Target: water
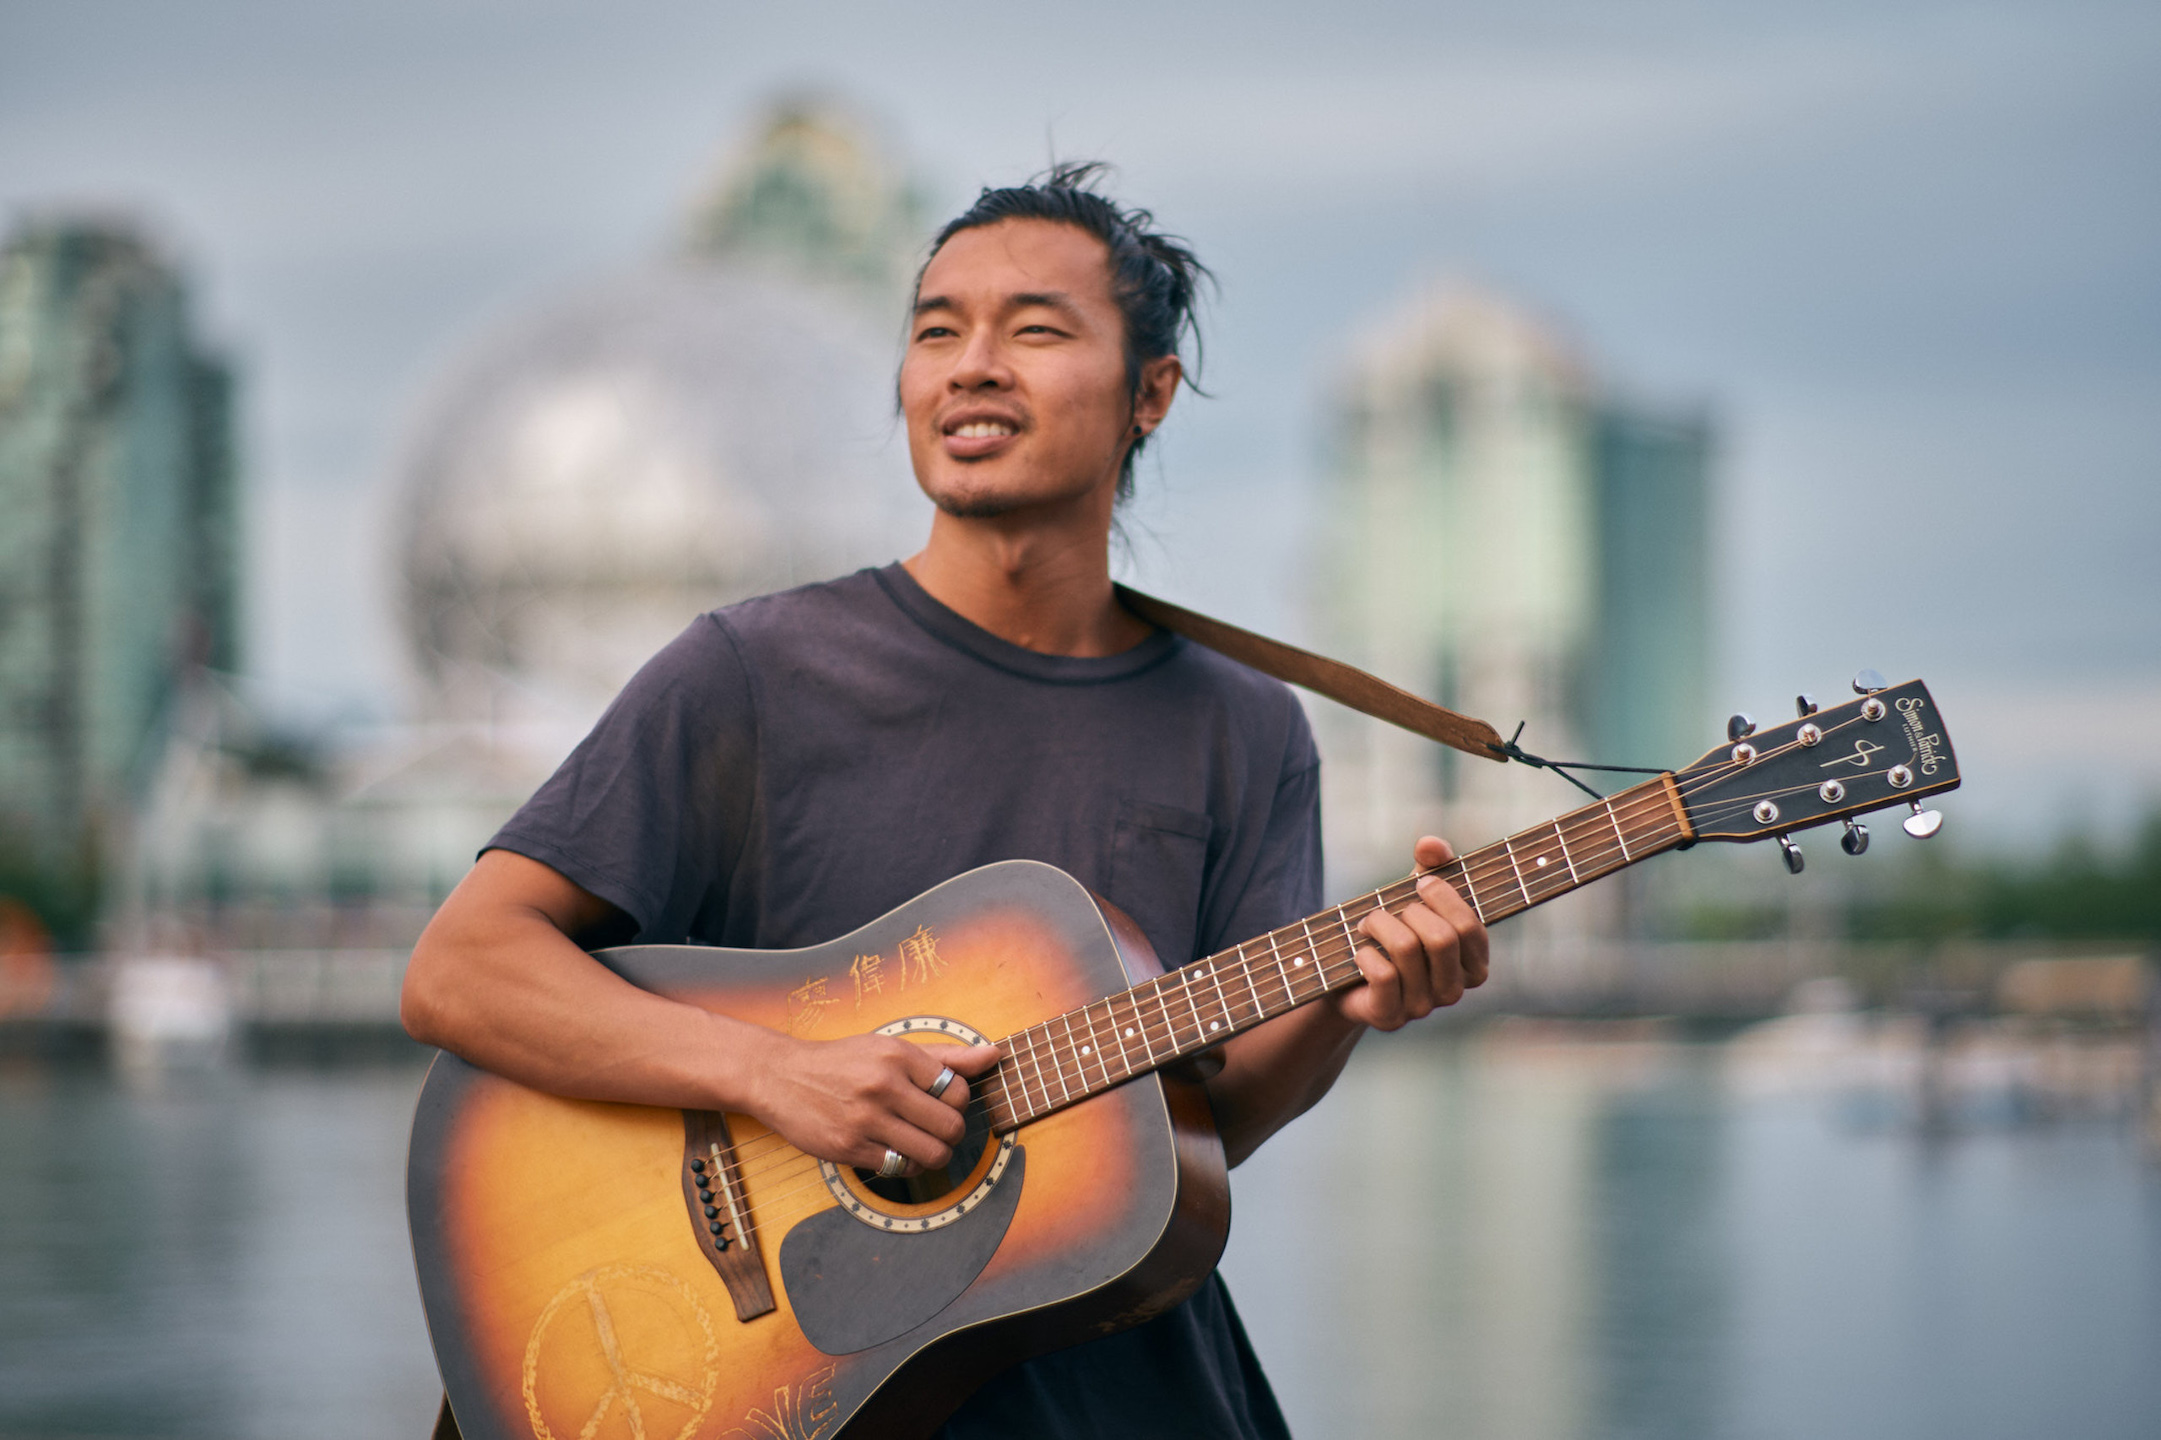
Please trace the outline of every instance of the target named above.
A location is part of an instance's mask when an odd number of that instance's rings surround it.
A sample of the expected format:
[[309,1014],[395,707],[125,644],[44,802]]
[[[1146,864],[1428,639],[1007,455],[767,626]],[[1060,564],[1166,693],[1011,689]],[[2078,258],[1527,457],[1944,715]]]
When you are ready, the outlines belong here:
[[1370,1046],[1326,1105],[1293,1125],[1234,1175],[1235,1221],[1224,1271],[1299,1436],[1447,1435],[1509,1440],[1615,1437],[1859,1440],[2161,1435],[2161,1175],[2119,1123],[1985,1130],[1925,1143],[1903,1128],[1859,1129],[1821,1093],[1748,1098],[1728,1081],[1720,1047],[1513,1042],[1498,1038],[1437,1046],[1412,1039]]
[[421,1318],[403,1220],[403,1146],[422,1070],[410,1065],[337,1071],[243,1071],[187,1077],[156,1088],[126,1087],[101,1070],[18,1071],[0,1075],[0,1437],[221,1437],[424,1438],[440,1393]]
[[[2161,1428],[2161,1174],[2116,1124],[1978,1132],[1927,1145],[1898,1129],[1858,1129],[1820,1096],[1752,1098],[1727,1082],[1719,1047],[1508,1040],[1370,1043],[1333,1096],[1234,1175],[1237,1221],[1224,1269],[1299,1436],[1642,1437],[1744,1440],[2153,1435]],[[417,1065],[323,1071],[234,1071],[143,1089],[95,1069],[0,1072],[0,1437],[388,1437],[426,1435],[437,1392],[403,1234],[402,1154]]]

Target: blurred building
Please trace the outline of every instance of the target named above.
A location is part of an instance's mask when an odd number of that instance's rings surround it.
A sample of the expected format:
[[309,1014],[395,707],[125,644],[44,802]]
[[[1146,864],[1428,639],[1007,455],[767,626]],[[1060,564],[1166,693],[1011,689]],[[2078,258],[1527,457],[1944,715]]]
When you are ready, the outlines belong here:
[[[1669,767],[1693,758],[1716,737],[1703,728],[1709,623],[1707,521],[1710,432],[1702,417],[1649,413],[1618,400],[1554,332],[1504,300],[1465,287],[1437,288],[1359,339],[1336,397],[1329,502],[1334,519],[1323,625],[1341,652],[1400,684],[1511,731],[1521,721],[1525,749],[1554,758]],[[1429,830],[1467,846],[1489,842],[1570,808],[1581,792],[1520,767],[1490,764],[1361,717],[1327,714],[1329,848],[1341,881],[1354,886],[1402,872],[1407,839]],[[1594,890],[1560,903],[1575,931],[1614,929],[1616,899]]]
[[133,889],[140,946],[224,953],[342,956],[344,973],[402,953],[480,847],[564,756],[639,665],[707,608],[894,558],[919,544],[928,523],[893,414],[893,377],[920,228],[905,174],[868,129],[828,105],[776,106],[695,206],[671,251],[628,274],[549,300],[485,335],[425,393],[397,476],[399,596],[415,687],[405,722],[312,748],[281,741],[233,690],[210,686],[196,695],[152,786]]
[[[160,729],[187,674],[202,667],[232,670],[239,664],[240,522],[232,446],[232,377],[192,332],[185,284],[167,260],[127,224],[57,218],[22,225],[0,253],[0,700],[0,864],[50,909],[67,910],[88,902],[103,848],[117,839],[141,794]],[[62,914],[63,928],[87,917]]]
[[922,230],[902,172],[860,126],[835,110],[790,103],[779,108],[691,215],[682,247],[656,265],[544,307],[487,338],[429,396],[402,482],[404,619],[427,719],[489,727],[508,744],[510,728],[541,726],[545,746],[582,731],[640,664],[706,608],[891,559],[919,542],[927,524],[895,422],[893,379],[903,327],[902,301]]

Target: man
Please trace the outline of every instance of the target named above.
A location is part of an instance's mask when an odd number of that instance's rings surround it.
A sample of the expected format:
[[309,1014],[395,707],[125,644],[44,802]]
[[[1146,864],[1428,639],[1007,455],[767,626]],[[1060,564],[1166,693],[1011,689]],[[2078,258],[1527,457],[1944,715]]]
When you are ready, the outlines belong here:
[[[1058,167],[1036,185],[989,191],[941,233],[919,278],[898,391],[916,477],[937,508],[928,544],[907,562],[703,615],[636,677],[576,753],[494,840],[422,936],[407,978],[402,1016],[413,1035],[533,1087],[576,1097],[750,1113],[809,1154],[865,1168],[943,1166],[962,1133],[968,1082],[997,1060],[994,1046],[923,1048],[888,1037],[802,1040],[636,990],[590,959],[580,945],[695,941],[765,949],[839,936],[961,870],[1015,856],[1059,864],[1135,918],[1167,965],[1181,965],[1319,908],[1318,761],[1301,712],[1285,687],[1142,622],[1116,603],[1107,565],[1112,517],[1138,451],[1172,405],[1201,269],[1191,253],[1096,193],[1093,167]],[[950,1436],[1281,1436],[1285,1426],[1218,1279],[1145,1326],[1019,1365],[984,1388],[949,1423]],[[1359,962],[1368,983],[1229,1040],[1207,1088],[1232,1165],[1327,1092],[1366,1027],[1396,1028],[1484,981],[1487,940],[1475,916],[1447,884],[1429,879],[1408,911],[1367,917]],[[1429,869],[1450,853],[1429,836],[1414,854]],[[932,1096],[943,1066],[962,1076]]]

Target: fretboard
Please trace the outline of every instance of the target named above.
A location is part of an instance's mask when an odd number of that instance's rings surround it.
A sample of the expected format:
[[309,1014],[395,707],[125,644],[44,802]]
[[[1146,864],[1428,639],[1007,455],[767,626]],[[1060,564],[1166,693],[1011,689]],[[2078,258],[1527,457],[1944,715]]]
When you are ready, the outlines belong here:
[[1659,777],[1458,858],[1434,871],[1416,874],[1002,1039],[1000,1063],[976,1088],[985,1095],[994,1129],[1001,1133],[1203,1050],[1323,996],[1364,982],[1352,953],[1364,940],[1357,927],[1375,909],[1399,912],[1418,900],[1417,883],[1431,873],[1450,883],[1482,921],[1489,925],[1682,843],[1691,835],[1670,776]]

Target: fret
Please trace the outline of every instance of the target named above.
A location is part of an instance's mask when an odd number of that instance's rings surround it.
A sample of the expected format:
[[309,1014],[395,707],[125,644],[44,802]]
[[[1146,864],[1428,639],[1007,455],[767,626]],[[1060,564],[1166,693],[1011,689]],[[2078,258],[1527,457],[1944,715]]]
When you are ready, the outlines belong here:
[[[1197,1040],[1201,1029],[1196,1000],[1193,991],[1193,973],[1182,967],[1170,973],[1171,994],[1177,1002],[1182,1002],[1187,1012],[1193,1031],[1193,1038]],[[1172,1005],[1166,1007],[1166,1023],[1170,1028],[1170,1041],[1173,1053],[1182,1056],[1190,1052],[1192,1044],[1178,1032],[1184,1023],[1171,1018]]]
[[1016,1119],[1024,1109],[1032,1111],[1034,1107],[1029,1096],[1022,1053],[1019,1044],[1020,1036],[1017,1032],[1005,1038],[1004,1047],[1007,1053],[1007,1059],[1001,1067],[1010,1066],[1010,1077],[1007,1082],[1007,1094],[1010,1103],[1016,1084],[1019,1090],[1019,1101],[1012,1106]]
[[[1149,990],[1156,1002],[1161,1024],[1165,1030],[1169,1053],[1175,1056],[1177,1052],[1175,1041],[1175,1025],[1170,1021],[1169,1006],[1162,979],[1150,982]],[[1144,1023],[1142,1033],[1149,1046],[1152,1062],[1155,1057],[1153,1043],[1149,1036],[1149,1027]]]
[[1052,1035],[1049,1021],[1045,1021],[1037,1027],[1042,1033],[1044,1047],[1050,1053],[1054,1076],[1060,1088],[1062,1101],[1070,1101],[1071,1093],[1066,1083],[1064,1061]]
[[[1542,845],[1532,851],[1532,868],[1530,873],[1544,879],[1551,878],[1548,874],[1552,857],[1543,852],[1546,847]],[[1568,887],[1563,886],[1549,889],[1539,896],[1538,900],[1550,899],[1564,891]],[[1527,831],[1513,838],[1529,839],[1531,833]]]
[[[1082,1062],[1078,1046],[1073,1035],[1070,1013],[1058,1018],[1066,1033],[1066,1054],[1072,1061],[1075,1071],[1075,1078],[1083,1095],[1090,1093],[1085,1074],[1085,1067]],[[1060,1067],[1062,1075],[1065,1061],[1061,1058]]]
[[1495,863],[1494,852],[1498,847],[1488,846],[1459,859],[1458,864],[1463,872],[1465,889],[1470,895],[1479,897],[1473,902],[1482,921],[1489,923],[1513,913],[1505,899],[1479,896],[1479,871],[1482,864],[1491,870]]
[[1313,963],[1317,977],[1321,978],[1320,990],[1326,991],[1325,977],[1318,977],[1323,966],[1318,945],[1313,936],[1310,922],[1314,917],[1308,917],[1298,922],[1305,941],[1305,952],[1293,960],[1293,968],[1302,970],[1309,960]]
[[1087,1062],[1092,1058],[1098,1069],[1102,1068],[1102,1055],[1096,1054],[1096,1023],[1090,1020],[1087,1005],[1080,1005],[1080,1009],[1065,1017],[1065,1033],[1072,1037],[1072,1015],[1080,1015],[1080,1033],[1074,1045],[1074,1075],[1080,1076],[1080,1091],[1084,1094],[1096,1094],[1102,1087],[1087,1077]]
[[1614,808],[1613,798],[1609,797],[1603,804],[1620,848],[1624,864],[1632,862],[1633,858],[1630,853]]
[[1144,986],[1129,992],[1134,998],[1134,1023],[1131,1028],[1142,1042],[1149,1066],[1153,1067],[1158,1060],[1149,1031],[1148,1023],[1141,1013],[1141,1004],[1144,990],[1147,994],[1156,996],[1160,1005],[1160,994],[1153,981]]
[[1008,1046],[1008,1055],[993,1068],[992,1073],[998,1081],[1007,1115],[1017,1121],[1019,1117],[1019,1112],[1013,1101],[1007,1073],[1008,1066],[1013,1060]]
[[1556,845],[1559,849],[1562,858],[1569,871],[1572,885],[1581,885],[1581,880],[1567,846],[1564,834],[1559,820],[1552,822]]
[[[1112,1017],[1120,1049],[1121,1058],[1128,1076],[1138,1072],[1133,1062],[1127,1042],[1134,1036],[1135,1027],[1117,1019],[1114,1005]],[[1133,1012],[1133,1018],[1137,1019],[1137,1002],[1130,999],[1132,992],[1128,991],[1125,997]]]
[[[1193,1016],[1194,1034],[1194,1041],[1197,1046],[1203,1035],[1203,1027],[1201,1018],[1193,992],[1193,975],[1191,969],[1183,969],[1179,973],[1182,977],[1181,986],[1188,1011]],[[1182,1054],[1184,1047],[1179,1047]]]
[[[1084,1047],[1084,1053],[1092,1051],[1097,1065],[1103,1088],[1108,1088],[1113,1084],[1104,1052],[1102,1035],[1097,1023],[1089,1013],[1093,1005],[1084,1008],[1083,1013],[1087,1018],[1089,1041]],[[1105,1004],[1107,1015],[1111,1006],[1106,1000]]]
[[1288,970],[1284,965],[1279,943],[1277,939],[1278,931],[1270,931],[1267,937],[1272,955],[1284,987],[1286,1010],[1295,1005],[1295,994],[1292,987]]
[[1204,961],[1203,964],[1207,966],[1209,977],[1215,989],[1219,1007],[1223,1012],[1222,1022],[1211,1022],[1211,1034],[1219,1023],[1225,1029],[1235,1031],[1235,1020],[1231,1013],[1228,1002],[1223,992],[1219,967],[1212,961]]
[[[1458,865],[1463,875],[1463,883],[1460,888],[1461,892],[1470,905],[1482,925],[1487,922],[1487,915],[1477,893],[1471,874],[1467,867],[1463,867],[1459,860]],[[1432,873],[1441,874],[1437,871]]]
[[1036,1026],[1020,1032],[1028,1042],[1030,1058],[1036,1073],[1036,1088],[1041,1091],[1044,1110],[1051,1108],[1048,1085],[1044,1080],[1042,1058],[1035,1035]]
[[1256,978],[1256,962],[1245,954],[1245,945],[1241,944],[1237,950],[1240,962],[1239,970],[1248,990],[1248,1002],[1253,1010],[1252,1023],[1257,1024],[1267,1018],[1267,1012],[1259,994]]
[[[1349,948],[1344,958],[1348,960],[1355,966],[1355,953],[1359,943],[1358,938],[1349,921],[1346,911],[1342,905],[1333,907],[1337,923],[1344,931]],[[1323,966],[1323,980],[1326,981],[1326,967]]]
[[1515,877],[1518,888],[1523,897],[1525,908],[1529,908],[1536,903],[1531,897],[1520,865],[1515,854],[1512,836],[1501,843]]

